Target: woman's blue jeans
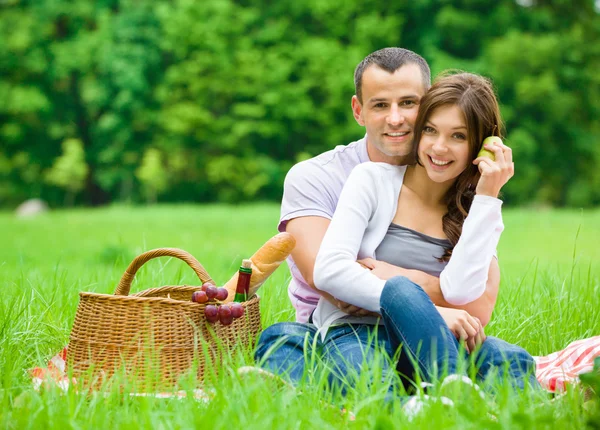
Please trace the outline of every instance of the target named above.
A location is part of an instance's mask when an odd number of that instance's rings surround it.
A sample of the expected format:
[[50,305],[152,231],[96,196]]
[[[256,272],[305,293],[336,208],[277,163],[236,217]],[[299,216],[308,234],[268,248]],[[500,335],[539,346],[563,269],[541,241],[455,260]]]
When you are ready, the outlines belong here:
[[[489,335],[479,349],[469,357],[461,347],[430,299],[420,287],[404,277],[396,277],[387,281],[380,299],[381,313],[385,328],[370,325],[344,324],[330,328],[324,341],[320,340],[315,325],[298,323],[279,323],[267,328],[260,336],[255,354],[256,361],[259,365],[296,383],[300,381],[313,367],[315,361],[323,364],[332,372],[329,376],[330,383],[342,386],[348,384],[353,385],[353,380],[371,360],[377,348],[391,358],[396,351],[400,351],[396,369],[405,379],[413,380],[418,373],[423,381],[431,382],[442,375],[465,372],[459,363],[470,359],[476,365],[476,378],[479,382],[488,377],[507,381],[515,388],[522,389],[528,384],[539,388],[535,375],[535,363],[531,355],[522,348]],[[390,367],[382,362],[384,376]]]
[[395,277],[386,282],[380,301],[382,317],[385,325],[392,350],[402,349],[397,366],[400,374],[412,379],[417,371],[424,381],[432,381],[441,376],[456,373],[463,373],[464,368],[458,368],[461,362],[473,361],[476,372],[476,378],[479,383],[487,378],[509,382],[514,388],[522,389],[528,384],[535,388],[540,387],[535,375],[535,362],[532,356],[522,348],[489,335],[479,349],[469,356],[459,343],[437,310],[429,297],[422,288],[404,277]]

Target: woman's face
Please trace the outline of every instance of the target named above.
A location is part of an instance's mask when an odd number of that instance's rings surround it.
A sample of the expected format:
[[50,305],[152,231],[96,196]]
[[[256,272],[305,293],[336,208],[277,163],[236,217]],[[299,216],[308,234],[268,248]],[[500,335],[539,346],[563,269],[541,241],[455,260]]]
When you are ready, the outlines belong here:
[[418,156],[428,175],[431,180],[438,183],[453,182],[470,164],[468,132],[464,115],[457,105],[446,105],[437,108],[430,115],[424,126],[419,144]]

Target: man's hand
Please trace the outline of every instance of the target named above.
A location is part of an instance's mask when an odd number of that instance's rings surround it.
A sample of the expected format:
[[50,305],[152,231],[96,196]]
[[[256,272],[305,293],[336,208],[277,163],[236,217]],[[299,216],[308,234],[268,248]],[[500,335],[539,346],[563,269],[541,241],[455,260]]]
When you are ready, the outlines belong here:
[[440,307],[436,307],[438,311],[448,326],[451,331],[459,341],[464,341],[466,349],[469,353],[474,350],[477,345],[485,340],[485,335],[483,332],[483,327],[478,319],[472,316],[467,312],[463,310]]
[[350,315],[359,317],[368,316],[372,316],[379,317],[381,316],[377,313],[366,310],[354,305],[344,302],[340,300],[336,300],[334,304],[341,310],[346,313]]
[[408,270],[388,263],[383,261],[379,261],[372,258],[365,258],[357,261],[364,267],[371,270],[374,275],[381,279],[386,280],[396,276],[408,276],[409,272]]

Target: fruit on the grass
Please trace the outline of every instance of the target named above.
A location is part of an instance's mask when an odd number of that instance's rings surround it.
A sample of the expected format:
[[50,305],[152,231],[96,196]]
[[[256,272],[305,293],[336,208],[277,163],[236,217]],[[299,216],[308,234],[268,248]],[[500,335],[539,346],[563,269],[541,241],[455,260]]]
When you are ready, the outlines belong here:
[[234,303],[230,305],[231,309],[232,316],[235,318],[239,318],[244,315],[244,311],[245,309],[243,305],[239,303]]
[[217,306],[213,305],[207,305],[204,310],[206,319],[208,322],[213,323],[217,322],[219,319],[219,310]]
[[192,295],[192,301],[198,303],[205,303],[208,301],[208,297],[205,291],[194,291]]
[[218,287],[217,290],[217,294],[215,298],[220,301],[227,299],[228,295],[228,291],[227,289],[222,287]]

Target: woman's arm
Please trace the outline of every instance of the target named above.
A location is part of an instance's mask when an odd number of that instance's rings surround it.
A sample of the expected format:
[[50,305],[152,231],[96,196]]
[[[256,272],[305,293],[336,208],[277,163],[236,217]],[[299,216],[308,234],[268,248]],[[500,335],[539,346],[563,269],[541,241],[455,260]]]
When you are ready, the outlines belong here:
[[469,214],[465,220],[460,238],[453,250],[450,260],[440,275],[440,287],[445,300],[452,305],[463,305],[478,299],[486,291],[489,270],[504,226],[502,221],[501,210],[502,200],[488,196],[476,195],[470,209]]
[[[380,204],[398,204],[395,202],[379,201],[378,192],[377,167],[368,162],[355,167],[345,184],[339,199],[337,207],[323,240],[316,259],[314,274],[314,283],[317,288],[330,294],[340,300],[373,312],[379,312],[381,293],[385,284],[385,280],[380,279],[356,262],[366,232],[370,225],[373,216]],[[393,196],[385,196],[385,199],[393,199]]]
[[485,144],[485,148],[494,153],[495,160],[485,157],[478,157],[473,162],[478,168],[481,175],[476,187],[476,195],[464,223],[461,236],[453,251],[450,261],[440,276],[440,287],[446,301],[454,305],[463,305],[471,302],[481,297],[488,287],[488,277],[494,252],[497,247],[503,227],[501,211],[502,202],[497,198],[501,189],[514,174],[514,164],[512,158],[512,149],[502,143]]
[[461,305],[453,305],[447,302],[435,305],[442,307],[463,310],[479,320],[484,328],[489,322],[493,313],[498,296],[500,279],[500,271],[497,259],[493,258],[489,268],[485,289],[483,294],[478,298],[468,303]]

